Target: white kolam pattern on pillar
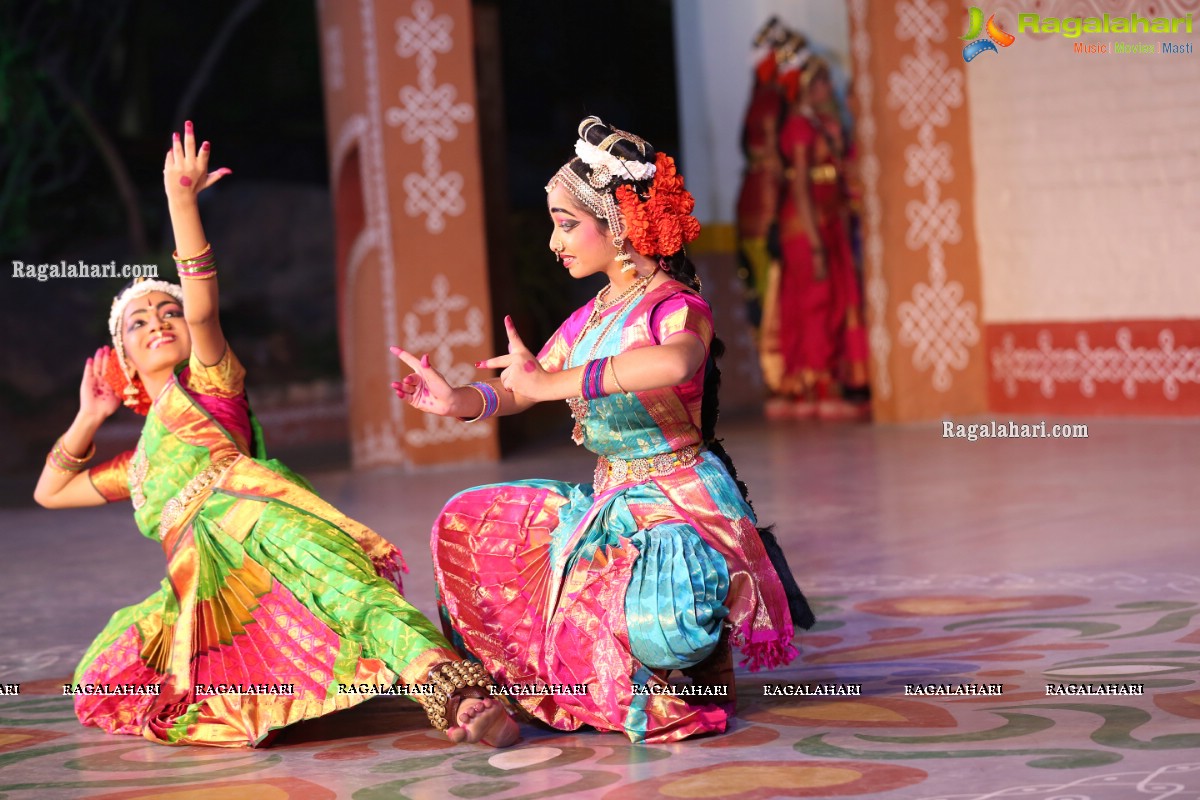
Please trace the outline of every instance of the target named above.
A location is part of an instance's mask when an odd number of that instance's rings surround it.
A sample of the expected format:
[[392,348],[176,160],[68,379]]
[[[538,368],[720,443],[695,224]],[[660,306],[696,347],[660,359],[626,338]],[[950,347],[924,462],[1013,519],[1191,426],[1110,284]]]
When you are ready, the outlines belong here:
[[[367,127],[365,146],[362,150],[365,176],[364,187],[368,225],[376,231],[375,241],[381,266],[381,299],[385,336],[393,342],[398,334],[394,285],[395,269],[383,143],[379,81],[379,61],[376,42],[375,0],[360,0]],[[404,424],[402,400],[394,396],[389,399],[390,425],[382,422],[365,424],[360,436],[351,438],[355,464],[366,465],[396,463],[404,460],[399,440]],[[399,366],[388,352],[387,373],[389,381],[399,379]]]
[[952,181],[951,144],[939,140],[938,128],[948,125],[953,111],[964,104],[962,72],[944,52],[931,48],[931,40],[942,41],[948,34],[942,12],[933,9],[927,0],[897,3],[896,40],[912,43],[912,51],[900,60],[900,69],[889,74],[887,104],[897,111],[901,128],[917,130],[916,143],[905,147],[905,184],[921,190],[921,197],[907,201],[904,212],[909,224],[904,244],[912,251],[924,250],[929,264],[927,283],[914,283],[910,297],[897,305],[899,344],[912,348],[912,363],[919,372],[929,372],[933,388],[943,393],[952,387],[954,372],[966,369],[970,359],[970,349],[981,341],[976,303],[966,299],[962,283],[947,276],[944,245],[960,241],[959,203],[951,197],[943,197],[940,184]]
[[[351,447],[355,467],[481,460],[499,456],[495,425],[429,424],[427,416],[411,409],[387,386],[409,370],[387,350],[389,344],[429,352],[434,365],[455,380],[462,377],[463,365],[491,355],[486,259],[474,93],[474,67],[470,0],[419,0],[385,4],[375,0],[341,3],[319,0],[320,36],[338,248],[339,331],[351,427]],[[452,245],[457,258],[446,259]]]
[[[431,362],[437,365],[451,386],[470,384],[475,378],[476,370],[471,361],[455,361],[455,350],[468,346],[478,347],[487,343],[483,313],[477,306],[471,305],[468,296],[451,293],[450,280],[444,275],[438,274],[433,277],[431,295],[418,299],[404,319],[404,349],[414,353],[429,353]],[[406,442],[417,447],[465,438],[483,438],[493,434],[494,420],[482,420],[472,425],[465,425],[458,419],[426,414],[424,427],[408,429],[404,435]],[[455,318],[463,319],[462,327],[455,327]]]
[[878,188],[880,165],[876,150],[877,123],[874,112],[874,79],[870,70],[872,46],[871,36],[865,28],[868,0],[850,0],[849,11],[854,22],[851,46],[853,58],[854,92],[859,101],[859,116],[856,121],[859,167],[863,190],[862,203],[862,226],[865,293],[872,375],[871,387],[874,397],[886,400],[892,396],[892,384],[888,364],[893,342],[887,326],[888,285],[883,272],[883,242],[880,232],[882,211]]
[[397,35],[396,52],[401,58],[415,58],[418,68],[417,85],[403,87],[398,95],[402,105],[387,108],[385,118],[389,125],[402,127],[404,139],[421,145],[423,171],[406,174],[403,184],[406,192],[405,212],[412,216],[424,215],[426,228],[432,234],[441,233],[445,227],[445,216],[459,216],[466,209],[462,192],[464,180],[460,172],[442,169],[441,142],[457,139],[459,125],[474,121],[474,108],[468,103],[456,101],[458,89],[451,83],[438,84],[436,79],[437,53],[450,53],[454,44],[452,36],[453,19],[447,15],[434,16],[431,0],[416,0],[412,7],[412,17],[402,17],[395,22]]

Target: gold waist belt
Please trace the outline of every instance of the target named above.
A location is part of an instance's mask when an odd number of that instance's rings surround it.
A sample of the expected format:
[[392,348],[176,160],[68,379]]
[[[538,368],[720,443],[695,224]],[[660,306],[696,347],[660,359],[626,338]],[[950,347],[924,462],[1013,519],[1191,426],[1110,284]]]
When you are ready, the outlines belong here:
[[676,451],[650,457],[627,460],[618,458],[599,457],[594,474],[594,489],[597,494],[610,487],[630,481],[641,483],[652,477],[660,477],[694,466],[702,449],[698,446],[688,445]]
[[831,184],[836,182],[838,175],[836,166],[832,164],[825,164],[810,168],[809,173],[810,181],[814,184]]
[[235,453],[221,456],[191,478],[185,486],[164,505],[160,520],[159,533],[160,539],[185,515],[191,502],[205,492],[233,462],[240,458],[240,454]]

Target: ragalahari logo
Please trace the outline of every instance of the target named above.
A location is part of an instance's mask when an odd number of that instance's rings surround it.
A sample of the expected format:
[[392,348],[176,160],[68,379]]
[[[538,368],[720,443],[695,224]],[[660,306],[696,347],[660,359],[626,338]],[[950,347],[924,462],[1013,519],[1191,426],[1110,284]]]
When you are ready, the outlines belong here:
[[[964,61],[969,62],[982,53],[986,51],[998,52],[997,45],[1001,47],[1008,47],[1015,41],[1015,37],[1001,29],[995,20],[994,14],[988,17],[985,25],[983,12],[980,8],[972,6],[969,10],[968,31],[961,39],[969,42],[963,49]],[[985,29],[987,33],[987,38],[979,39]]]

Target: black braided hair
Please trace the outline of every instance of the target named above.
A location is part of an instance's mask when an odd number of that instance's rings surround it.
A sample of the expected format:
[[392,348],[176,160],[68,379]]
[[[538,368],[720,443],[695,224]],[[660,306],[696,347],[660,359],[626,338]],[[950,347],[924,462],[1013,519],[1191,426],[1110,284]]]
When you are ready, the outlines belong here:
[[[719,390],[721,382],[721,372],[717,362],[725,351],[724,341],[714,335],[706,364],[701,409],[701,436],[706,447],[718,457],[735,483],[744,501],[753,510],[746,483],[741,480],[731,457],[723,446],[723,440],[716,437],[716,426],[719,415]],[[756,528],[765,550],[778,575],[787,597],[790,612],[794,624],[806,630],[815,624],[815,617],[810,605],[799,587],[783,552],[774,534],[774,525]],[[672,278],[699,292],[700,284],[694,264],[681,252],[662,260],[661,264]]]

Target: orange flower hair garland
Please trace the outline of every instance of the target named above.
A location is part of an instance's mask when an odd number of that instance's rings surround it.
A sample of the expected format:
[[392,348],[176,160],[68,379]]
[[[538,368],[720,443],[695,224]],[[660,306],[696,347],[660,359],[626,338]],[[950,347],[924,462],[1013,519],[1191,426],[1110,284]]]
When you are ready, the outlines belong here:
[[618,187],[615,193],[626,228],[626,235],[635,250],[645,255],[670,256],[680,251],[684,244],[694,241],[700,233],[700,223],[691,214],[695,204],[694,198],[684,187],[684,181],[671,157],[660,152],[656,158],[656,172],[646,200],[642,201],[635,190],[626,184]]

